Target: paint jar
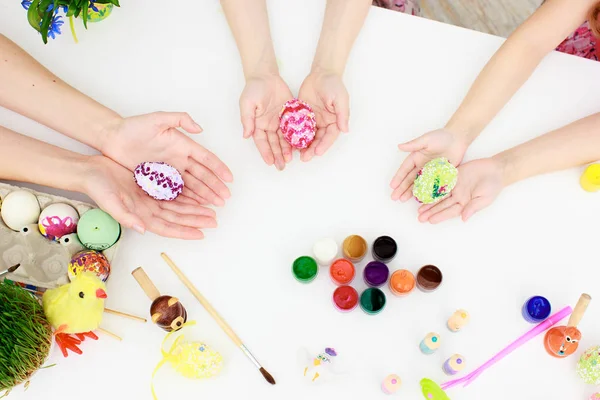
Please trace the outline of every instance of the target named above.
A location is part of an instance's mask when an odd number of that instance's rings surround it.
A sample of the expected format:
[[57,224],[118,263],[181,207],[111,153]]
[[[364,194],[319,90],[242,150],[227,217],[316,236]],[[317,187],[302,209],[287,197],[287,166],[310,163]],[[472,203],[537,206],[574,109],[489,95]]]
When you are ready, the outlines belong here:
[[333,282],[338,286],[342,285],[346,285],[350,284],[353,280],[355,276],[355,267],[353,263],[348,260],[344,259],[338,259],[331,264],[330,269],[330,276]]
[[418,273],[416,280],[416,284],[419,289],[424,292],[432,292],[438,289],[441,284],[442,284],[443,276],[439,268],[433,265],[426,265],[421,268]]
[[447,321],[447,326],[451,332],[459,332],[469,323],[470,319],[470,315],[466,310],[460,309],[455,312]]
[[347,237],[344,241],[342,246],[343,250],[344,257],[350,260],[355,263],[360,262],[365,256],[367,252],[368,246],[366,240],[360,236],[356,235],[352,235]]
[[420,349],[423,354],[430,355],[439,349],[441,345],[441,339],[439,334],[435,333],[429,333],[421,342],[419,346]]
[[396,256],[397,250],[397,245],[396,241],[392,238],[388,236],[381,236],[376,239],[373,243],[372,248],[372,255],[375,260],[385,263],[389,263]]
[[389,276],[389,269],[386,264],[378,261],[373,261],[368,263],[364,269],[363,274],[363,278],[365,283],[370,287],[380,287],[384,285],[387,281]]
[[411,293],[414,289],[416,284],[414,275],[408,270],[400,269],[402,270],[397,270],[392,273],[389,284],[390,291],[397,296],[405,296]]
[[330,265],[334,261],[337,256],[338,252],[338,246],[336,242],[331,238],[325,238],[317,241],[313,247],[313,252],[316,260],[320,265],[325,266]]
[[295,260],[292,267],[292,271],[294,276],[299,282],[304,283],[308,283],[313,281],[316,277],[318,273],[318,266],[316,261],[311,257],[305,256],[301,256]]
[[386,302],[386,297],[383,291],[378,288],[368,288],[361,294],[360,299],[360,306],[362,310],[366,313],[370,315],[374,315],[378,314],[385,308]]
[[544,297],[540,296],[533,296],[524,303],[522,310],[522,315],[526,321],[532,323],[537,324],[544,321],[550,316],[551,312],[551,305],[549,301]]
[[333,292],[333,301],[334,305],[338,311],[345,312],[349,312],[353,310],[357,307],[359,299],[357,291],[353,287],[349,286],[340,286]]
[[401,386],[401,379],[398,375],[394,374],[387,376],[383,382],[382,383],[382,391],[386,394],[393,394],[397,392],[400,388]]
[[600,164],[593,164],[588,166],[582,175],[580,179],[580,183],[582,187],[585,191],[591,192],[595,192],[600,191]]
[[458,354],[455,354],[447,360],[444,364],[442,368],[445,373],[450,376],[455,375],[462,371],[466,367],[464,357]]

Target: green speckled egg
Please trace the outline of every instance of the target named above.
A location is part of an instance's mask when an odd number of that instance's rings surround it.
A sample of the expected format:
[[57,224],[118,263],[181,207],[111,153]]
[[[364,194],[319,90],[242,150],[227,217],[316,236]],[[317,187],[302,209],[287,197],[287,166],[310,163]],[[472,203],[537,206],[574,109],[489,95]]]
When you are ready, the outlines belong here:
[[600,385],[600,346],[596,346],[589,349],[583,353],[578,363],[577,368],[577,372],[584,382],[588,384],[595,385]]
[[458,171],[446,158],[438,158],[428,162],[419,172],[414,182],[413,190],[413,194],[420,203],[427,204],[435,203],[446,197],[454,188],[457,181]]

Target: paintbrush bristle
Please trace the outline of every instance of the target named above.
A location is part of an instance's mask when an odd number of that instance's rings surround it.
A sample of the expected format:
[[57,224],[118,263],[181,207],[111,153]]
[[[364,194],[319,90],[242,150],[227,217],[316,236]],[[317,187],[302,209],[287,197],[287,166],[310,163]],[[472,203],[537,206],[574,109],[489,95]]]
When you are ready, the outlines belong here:
[[261,366],[260,371],[261,373],[266,380],[268,382],[273,385],[277,384],[276,383],[274,379],[270,373],[263,368]]
[[7,270],[10,273],[12,273],[17,270],[20,266],[20,264],[17,264],[11,267]]

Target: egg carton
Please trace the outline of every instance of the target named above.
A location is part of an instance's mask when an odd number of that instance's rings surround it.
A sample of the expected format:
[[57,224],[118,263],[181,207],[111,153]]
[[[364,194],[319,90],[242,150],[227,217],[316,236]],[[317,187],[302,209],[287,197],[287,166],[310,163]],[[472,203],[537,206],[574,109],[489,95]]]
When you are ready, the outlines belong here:
[[[0,271],[4,271],[11,266],[18,264],[26,264],[32,258],[31,249],[35,249],[34,259],[36,264],[32,267],[17,269],[14,273],[8,274],[4,278],[27,285],[31,285],[43,289],[54,288],[69,282],[66,271],[71,257],[76,253],[84,249],[73,234],[67,236],[74,236],[73,240],[61,240],[58,244],[43,237],[39,232],[16,232],[7,227],[0,217]],[[11,192],[17,190],[25,190],[35,195],[42,211],[51,204],[62,203],[70,205],[76,209],[80,216],[88,211],[97,207],[91,204],[29,189],[15,186],[0,182],[0,199],[4,198]],[[121,231],[121,235],[115,244],[102,252],[112,266],[123,236]],[[32,240],[38,240],[37,236],[41,237],[44,241],[38,241],[36,246],[32,246]]]

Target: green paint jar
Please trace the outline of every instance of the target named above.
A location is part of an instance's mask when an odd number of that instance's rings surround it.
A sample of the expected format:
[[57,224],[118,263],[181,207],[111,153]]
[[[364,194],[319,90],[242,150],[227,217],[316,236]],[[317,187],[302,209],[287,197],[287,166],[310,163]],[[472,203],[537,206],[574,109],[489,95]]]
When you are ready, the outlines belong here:
[[360,301],[360,306],[362,310],[366,313],[370,315],[374,315],[378,314],[385,308],[386,302],[386,297],[383,291],[378,288],[368,288],[361,294]]
[[318,273],[318,266],[316,261],[311,257],[305,256],[301,256],[295,260],[292,267],[292,271],[294,276],[299,282],[304,283],[308,283],[313,281],[316,277]]

